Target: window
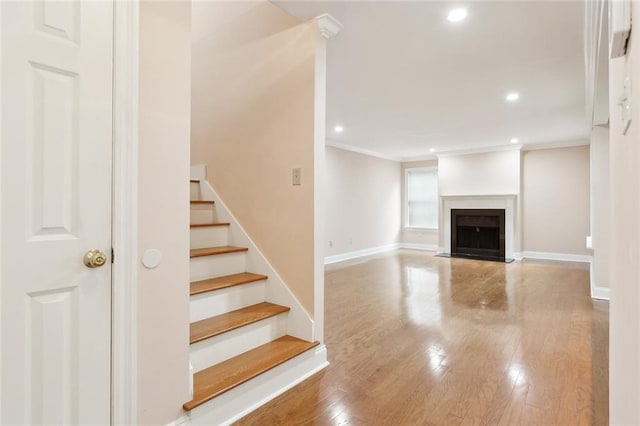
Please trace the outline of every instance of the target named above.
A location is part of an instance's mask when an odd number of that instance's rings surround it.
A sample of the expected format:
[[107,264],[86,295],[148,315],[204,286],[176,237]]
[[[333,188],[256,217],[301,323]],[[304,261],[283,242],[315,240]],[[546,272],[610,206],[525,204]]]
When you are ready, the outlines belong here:
[[438,229],[438,188],[437,169],[433,167],[427,168],[418,168],[406,169],[405,176],[406,200],[405,208],[406,212],[405,223],[405,227],[412,228],[425,228]]

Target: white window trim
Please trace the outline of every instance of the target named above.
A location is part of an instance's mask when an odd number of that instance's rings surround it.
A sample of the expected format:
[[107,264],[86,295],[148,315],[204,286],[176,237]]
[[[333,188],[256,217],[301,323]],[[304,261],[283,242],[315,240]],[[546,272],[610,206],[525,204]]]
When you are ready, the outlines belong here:
[[[426,166],[424,167],[417,167],[405,168],[404,173],[404,193],[403,206],[404,210],[403,225],[403,229],[407,231],[436,231],[439,229],[438,226],[434,227],[424,227],[408,226],[409,221],[408,190],[408,176],[411,171],[418,171],[433,172],[437,175],[438,168],[435,166]],[[439,223],[439,219],[440,213],[438,208],[436,214],[436,223]],[[436,202],[439,198],[439,191],[436,195]]]

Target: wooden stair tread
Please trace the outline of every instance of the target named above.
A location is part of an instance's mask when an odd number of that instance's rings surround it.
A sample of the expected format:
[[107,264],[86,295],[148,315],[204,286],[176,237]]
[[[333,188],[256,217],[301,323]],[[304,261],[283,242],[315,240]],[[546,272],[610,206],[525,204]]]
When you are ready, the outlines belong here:
[[216,201],[210,200],[190,200],[190,204],[214,204],[215,202]]
[[222,289],[239,285],[251,283],[268,279],[266,275],[257,274],[246,272],[224,276],[197,281],[190,284],[190,295],[194,295]]
[[248,251],[248,248],[244,247],[224,246],[217,247],[213,247],[193,249],[190,250],[190,258],[204,257],[205,256],[220,255],[230,253],[241,252]]
[[190,228],[212,227],[226,226],[230,226],[230,222],[211,222],[213,223],[194,224],[190,224]]
[[188,411],[236,387],[318,345],[320,342],[310,342],[287,335],[273,341],[198,372],[194,376],[194,395],[192,400],[184,404],[183,408]]
[[190,183],[197,183],[201,181],[198,179],[190,179]]
[[195,322],[190,324],[190,344],[192,344],[259,321],[265,319],[290,311],[289,307],[274,304],[267,302],[263,302],[257,304]]

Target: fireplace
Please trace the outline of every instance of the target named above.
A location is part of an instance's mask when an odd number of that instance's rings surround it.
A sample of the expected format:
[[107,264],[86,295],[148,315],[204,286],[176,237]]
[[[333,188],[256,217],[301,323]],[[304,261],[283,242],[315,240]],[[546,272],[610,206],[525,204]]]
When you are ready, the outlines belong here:
[[462,257],[505,261],[505,209],[451,209],[451,255],[455,257]]

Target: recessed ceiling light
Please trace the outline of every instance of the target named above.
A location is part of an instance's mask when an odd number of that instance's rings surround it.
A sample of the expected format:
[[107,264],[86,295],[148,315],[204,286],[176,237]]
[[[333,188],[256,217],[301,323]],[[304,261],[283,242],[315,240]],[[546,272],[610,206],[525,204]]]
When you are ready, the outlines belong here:
[[515,92],[513,92],[506,95],[506,100],[512,102],[513,102],[519,99],[519,93]]
[[447,18],[448,22],[457,22],[461,21],[465,19],[467,15],[467,10],[463,8],[457,8],[449,11]]
[[519,139],[517,138],[513,138],[509,141],[513,144],[514,144],[518,143]]
[[432,153],[434,153],[436,151],[435,148],[431,148],[428,150]]
[[343,126],[339,125],[337,125],[334,127],[334,131],[337,133],[342,133],[344,130]]

